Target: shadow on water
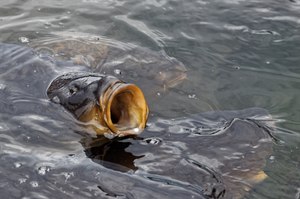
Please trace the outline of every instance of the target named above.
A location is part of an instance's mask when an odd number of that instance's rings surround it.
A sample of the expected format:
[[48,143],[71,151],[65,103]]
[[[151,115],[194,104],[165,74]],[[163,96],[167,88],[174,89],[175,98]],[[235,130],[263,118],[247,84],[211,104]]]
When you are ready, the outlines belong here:
[[130,152],[125,151],[132,144],[129,139],[135,139],[126,137],[122,139],[120,138],[116,139],[109,139],[103,136],[99,136],[98,138],[87,137],[82,139],[80,142],[83,146],[85,150],[84,151],[87,157],[91,159],[95,162],[104,166],[108,168],[123,172],[131,171],[135,171],[138,169],[134,164],[134,160],[144,157],[144,155],[136,156]]

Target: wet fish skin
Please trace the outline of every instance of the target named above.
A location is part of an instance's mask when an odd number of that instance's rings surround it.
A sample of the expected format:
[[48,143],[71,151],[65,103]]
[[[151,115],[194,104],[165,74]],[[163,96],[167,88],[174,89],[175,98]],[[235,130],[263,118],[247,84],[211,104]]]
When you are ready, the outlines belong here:
[[128,84],[112,76],[93,73],[78,72],[76,73],[68,73],[54,79],[47,90],[47,94],[50,100],[61,105],[75,116],[75,118],[92,126],[98,135],[109,133],[117,136],[134,135],[141,133],[145,127],[148,115],[148,106],[141,90],[136,86],[132,84]]
[[73,113],[76,118],[80,118],[84,112],[89,110],[94,106],[99,104],[97,100],[103,92],[111,85],[121,81],[116,78],[112,76],[103,75],[94,73],[78,72],[80,73],[68,73],[58,77],[54,80],[52,82],[47,90],[47,94],[51,101],[61,104],[64,108]]

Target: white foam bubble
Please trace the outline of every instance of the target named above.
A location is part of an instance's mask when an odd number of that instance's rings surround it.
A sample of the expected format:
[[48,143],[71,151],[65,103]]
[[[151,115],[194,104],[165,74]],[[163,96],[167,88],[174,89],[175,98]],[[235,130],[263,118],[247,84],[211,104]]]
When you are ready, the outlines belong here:
[[42,166],[38,168],[38,174],[43,175],[44,175],[51,170],[49,169],[51,168],[44,166]]
[[31,186],[35,188],[39,186],[38,182],[36,181],[32,181],[30,182]]
[[19,40],[23,43],[29,43],[29,39],[26,37],[19,37]]
[[20,184],[27,182],[26,181],[28,180],[25,178],[21,178],[19,179],[18,180]]
[[114,72],[115,74],[120,75],[121,74],[121,70],[119,69],[115,69]]
[[18,168],[22,166],[22,163],[18,162],[17,162],[15,163],[14,164],[15,168]]

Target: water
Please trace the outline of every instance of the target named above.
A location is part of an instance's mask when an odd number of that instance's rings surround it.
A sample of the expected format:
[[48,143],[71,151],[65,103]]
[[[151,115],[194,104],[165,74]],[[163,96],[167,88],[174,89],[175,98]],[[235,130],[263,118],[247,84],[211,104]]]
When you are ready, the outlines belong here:
[[[4,198],[92,198],[96,196],[100,198],[198,198],[209,197],[214,187],[216,194],[222,195],[222,190],[226,190],[224,197],[231,198],[233,193],[243,198],[299,198],[300,180],[299,171],[300,117],[299,22],[300,1],[253,1],[233,0],[213,1],[106,1],[94,0],[60,1],[24,1],[17,0],[0,2],[0,43],[12,43],[27,48],[13,47],[0,48],[2,56],[4,49],[11,49],[0,63],[0,101],[1,105],[0,124],[0,192]],[[77,121],[65,110],[49,101],[45,93],[50,81],[59,74],[71,71],[98,71],[89,67],[75,66],[69,62],[56,62],[56,56],[32,54],[31,48],[36,40],[55,35],[62,35],[62,31],[99,37],[101,42],[105,40],[112,52],[108,54],[107,66],[116,66],[110,73],[141,86],[147,96],[151,112],[147,130],[137,139],[130,138],[118,141],[90,137],[81,131]],[[147,72],[124,67],[124,60],[129,56],[128,63],[139,63],[168,66],[169,62],[187,67],[186,79],[179,84],[161,89]],[[222,112],[226,110],[240,110],[251,107],[259,107],[268,110],[277,126],[271,131],[276,138],[262,143],[268,135],[252,121],[231,119],[237,117],[256,118],[261,109],[232,112]],[[257,184],[246,181],[262,170],[269,177]],[[249,133],[251,129],[261,133],[255,136]],[[91,60],[86,55],[85,63],[92,64]],[[154,74],[159,74],[160,70],[155,67]],[[253,151],[253,156],[245,156]],[[239,130],[242,134],[233,134]]]

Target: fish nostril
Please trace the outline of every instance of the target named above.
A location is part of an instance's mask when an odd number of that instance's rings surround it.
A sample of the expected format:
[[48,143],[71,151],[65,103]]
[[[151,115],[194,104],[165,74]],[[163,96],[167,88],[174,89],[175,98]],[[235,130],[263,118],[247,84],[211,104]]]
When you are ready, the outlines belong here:
[[72,89],[69,90],[71,94],[74,94],[75,91]]
[[69,91],[71,95],[75,94],[79,89],[78,86],[74,85],[73,87],[72,85],[70,89],[69,87]]
[[77,90],[72,88],[70,89],[69,90],[70,94],[73,95],[75,94]]

